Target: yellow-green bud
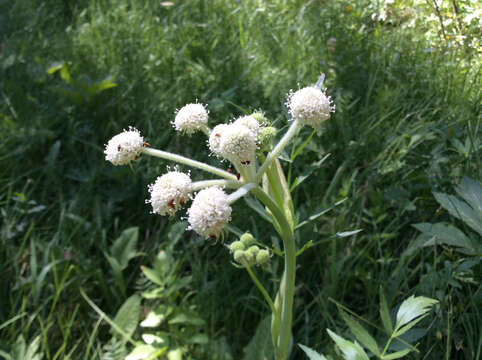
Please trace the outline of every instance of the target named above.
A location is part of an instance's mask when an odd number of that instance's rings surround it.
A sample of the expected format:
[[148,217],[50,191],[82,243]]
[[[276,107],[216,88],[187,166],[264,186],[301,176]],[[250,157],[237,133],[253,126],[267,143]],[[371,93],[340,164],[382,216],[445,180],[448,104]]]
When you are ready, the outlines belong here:
[[260,250],[258,246],[254,245],[250,247],[246,250],[246,252],[252,254],[255,258],[256,256]]
[[264,125],[268,123],[268,121],[264,115],[264,113],[260,112],[255,112],[251,114],[251,118],[252,117],[256,120],[257,120],[260,125]]
[[277,129],[273,127],[265,127],[260,129],[258,136],[259,149],[264,151],[268,151],[272,148],[272,143],[276,135],[277,131]]
[[245,247],[249,247],[252,243],[253,244],[255,240],[253,236],[248,232],[246,233],[245,233],[240,237],[240,241],[244,244]]
[[238,250],[245,250],[245,248],[244,244],[240,241],[236,241],[232,243],[231,243],[229,247],[231,253],[235,253]]
[[256,264],[259,265],[263,265],[269,262],[270,256],[268,250],[262,249],[261,251],[260,249],[256,256]]
[[241,250],[236,250],[234,253],[233,257],[236,262],[241,263],[242,263],[242,261],[245,257],[245,251]]
[[251,251],[250,252],[248,248],[248,250],[244,252],[244,259],[246,262],[248,266],[253,266],[256,262],[256,254]]

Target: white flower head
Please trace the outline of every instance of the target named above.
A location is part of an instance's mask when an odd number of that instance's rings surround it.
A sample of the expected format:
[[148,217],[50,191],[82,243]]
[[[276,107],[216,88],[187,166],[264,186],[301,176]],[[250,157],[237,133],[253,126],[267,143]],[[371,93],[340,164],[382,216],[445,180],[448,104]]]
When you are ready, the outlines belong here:
[[322,91],[314,87],[306,87],[295,92],[290,92],[286,104],[293,119],[293,120],[297,120],[301,123],[316,128],[330,117],[330,113],[335,111],[335,106],[331,103],[331,98]]
[[186,105],[177,111],[173,125],[177,131],[182,131],[188,134],[191,134],[202,129],[208,122],[208,112],[205,107],[201,104],[197,103],[192,103]]
[[188,210],[188,215],[189,229],[193,230],[200,235],[206,238],[217,238],[225,225],[231,220],[231,214],[232,210],[228,201],[228,196],[223,190],[218,187],[210,187],[200,191],[195,197],[191,206]]
[[238,161],[243,163],[251,160],[254,156],[256,150],[257,136],[251,129],[243,125],[234,123],[227,126],[222,132],[220,142],[219,148],[221,156],[231,161],[238,162]]
[[249,129],[254,133],[257,138],[260,128],[260,124],[256,118],[252,116],[242,116],[237,119],[233,124],[246,126]]
[[220,149],[222,135],[227,126],[229,125],[225,124],[219,124],[212,129],[209,139],[209,147],[212,152],[216,155],[221,156],[221,147]]
[[107,161],[110,161],[114,165],[125,165],[138,158],[144,145],[144,140],[139,131],[133,127],[129,127],[129,130],[125,130],[121,133],[113,137],[105,146],[104,154]]
[[152,204],[153,212],[162,215],[174,215],[180,207],[181,207],[189,200],[189,196],[191,192],[191,185],[192,183],[189,175],[176,171],[171,171],[157,178],[155,182],[147,187],[151,195],[150,199],[146,200],[146,202]]

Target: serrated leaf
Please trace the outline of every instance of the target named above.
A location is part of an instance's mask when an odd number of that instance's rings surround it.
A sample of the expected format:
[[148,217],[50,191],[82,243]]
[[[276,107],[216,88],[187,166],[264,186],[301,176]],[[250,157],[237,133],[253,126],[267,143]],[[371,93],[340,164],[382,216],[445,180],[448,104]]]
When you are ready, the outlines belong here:
[[329,335],[335,342],[338,347],[342,352],[345,360],[369,360],[368,356],[360,345],[355,342],[355,344],[345,339],[333,332],[329,329],[326,329]]
[[315,213],[309,217],[308,218],[308,219],[303,221],[296,226],[295,229],[295,230],[300,228],[305,225],[315,220],[321,216],[328,212],[337,206],[341,204],[348,199],[346,198],[337,202],[333,205],[327,208],[325,208]]
[[270,324],[271,320],[269,316],[261,320],[257,327],[256,331],[254,335],[248,344],[243,350],[244,353],[243,360],[265,359],[270,359],[274,358],[274,351],[271,339]]
[[391,336],[393,331],[393,328],[391,320],[388,306],[384,293],[382,289],[380,289],[380,316],[385,330],[388,335]]
[[113,321],[119,328],[123,330],[124,334],[130,337],[134,332],[137,326],[139,318],[141,306],[140,307],[141,299],[138,295],[133,295],[127,299],[118,311]]
[[375,355],[380,356],[380,352],[376,341],[375,340],[362,325],[355,320],[349,315],[340,307],[338,305],[338,309],[343,319],[350,329],[353,334],[360,343],[362,344]]
[[399,351],[389,354],[385,355],[381,358],[384,360],[391,360],[401,358],[411,352],[411,349],[407,349]]
[[438,301],[433,299],[421,296],[420,297],[416,297],[412,295],[401,304],[396,317],[396,323],[395,327],[394,336],[398,336],[409,330],[412,327],[419,321],[421,316],[423,316],[429,312],[434,304],[438,303]]
[[325,356],[304,345],[300,344],[297,345],[303,350],[310,360],[327,360]]

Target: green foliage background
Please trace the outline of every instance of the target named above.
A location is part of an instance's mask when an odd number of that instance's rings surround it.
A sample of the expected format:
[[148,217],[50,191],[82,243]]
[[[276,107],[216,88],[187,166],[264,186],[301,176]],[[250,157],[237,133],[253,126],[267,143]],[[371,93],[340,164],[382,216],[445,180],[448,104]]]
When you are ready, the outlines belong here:
[[[169,125],[177,108],[196,100],[209,105],[211,125],[229,120],[242,113],[261,108],[279,129],[286,125],[285,99],[287,91],[314,83],[321,72],[326,74],[325,84],[338,109],[321,134],[315,136],[291,166],[291,182],[330,152],[329,159],[297,188],[293,195],[300,221],[344,198],[348,200],[300,230],[299,247],[311,239],[318,245],[300,254],[294,340],[325,352],[330,343],[325,328],[350,336],[330,297],[371,321],[378,318],[377,298],[381,286],[391,307],[413,293],[439,299],[440,308],[424,326],[429,329],[414,358],[475,359],[482,358],[480,256],[467,257],[448,247],[433,246],[406,251],[419,233],[411,224],[429,222],[452,222],[477,242],[480,237],[440,207],[431,191],[451,193],[463,175],[480,181],[481,63],[479,4],[469,1],[422,2],[414,0],[376,1],[210,1],[200,0],[167,2],[122,0],[0,0],[0,269],[0,350],[10,353],[20,336],[36,344],[44,359],[114,359],[111,329],[81,296],[80,288],[112,319],[127,297],[150,288],[138,266],[150,266],[160,250],[169,247],[178,261],[179,275],[191,274],[193,278],[178,304],[194,308],[205,321],[204,331],[210,339],[209,344],[188,346],[187,357],[198,359],[239,358],[267,311],[247,275],[234,268],[223,245],[206,243],[183,229],[182,220],[152,216],[146,203],[147,185],[167,169],[165,163],[144,157],[131,168],[112,167],[104,161],[103,146],[110,137],[131,125],[139,128],[153,146],[219,165],[208,153],[203,137],[180,137]],[[232,225],[251,232],[271,247],[271,229],[242,203],[235,205]],[[122,269],[114,269],[107,259],[123,229],[139,227],[136,254],[126,259]],[[277,261],[263,279],[273,291],[279,274]],[[359,228],[364,230],[352,238],[338,239],[333,234]],[[304,358],[297,348],[293,358]],[[306,128],[299,141],[311,134]]]

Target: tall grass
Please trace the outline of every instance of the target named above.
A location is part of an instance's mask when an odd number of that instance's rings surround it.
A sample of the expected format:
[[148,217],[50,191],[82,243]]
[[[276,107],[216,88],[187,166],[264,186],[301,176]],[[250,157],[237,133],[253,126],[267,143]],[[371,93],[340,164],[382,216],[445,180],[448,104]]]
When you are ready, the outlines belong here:
[[[208,105],[213,125],[250,110],[261,109],[280,129],[286,124],[283,104],[287,90],[313,83],[321,72],[326,74],[326,84],[338,109],[321,134],[314,135],[305,152],[292,163],[282,163],[295,174],[303,173],[329,153],[330,158],[298,187],[293,200],[300,205],[299,220],[346,198],[339,206],[301,229],[298,246],[312,239],[317,245],[300,255],[294,340],[322,350],[328,342],[324,331],[328,326],[342,335],[345,330],[330,297],[372,320],[377,317],[376,299],[381,286],[392,306],[411,293],[439,298],[441,306],[417,358],[481,358],[480,275],[469,281],[457,281],[458,273],[452,267],[464,258],[447,248],[422,249],[407,255],[405,251],[418,232],[410,225],[438,218],[452,220],[439,212],[431,190],[448,190],[464,175],[480,180],[480,136],[481,102],[480,59],[475,51],[442,41],[436,47],[426,42],[421,28],[403,27],[403,21],[383,22],[371,20],[372,2],[361,0],[351,3],[315,1],[254,1],[232,2],[195,0],[167,6],[155,1],[104,0],[62,1],[21,0],[1,3],[0,47],[0,153],[1,265],[0,350],[9,351],[20,335],[30,341],[41,334],[40,350],[46,359],[106,358],[105,346],[112,335],[80,295],[81,287],[106,314],[114,315],[127,296],[142,289],[141,264],[150,265],[153,256],[170,242],[165,235],[175,222],[149,215],[142,199],[146,197],[146,187],[167,165],[144,159],[131,169],[105,166],[102,151],[107,138],[132,124],[140,128],[153,145],[216,163],[197,139],[175,136],[170,124],[176,108],[197,100]],[[192,302],[202,309],[213,347],[227,343],[233,358],[238,358],[266,311],[258,294],[232,266],[225,252],[186,233],[175,245],[177,255],[186,261],[181,271],[194,274]],[[127,292],[120,290],[105,256],[114,239],[130,226],[140,226],[139,250],[145,255],[132,259],[123,274]],[[250,230],[268,245],[273,240],[262,223],[245,206],[237,205],[243,214],[233,225]],[[87,97],[86,88],[109,77],[117,86]],[[333,238],[334,233],[362,227],[363,231],[349,240]],[[46,71],[62,61],[72,81]],[[264,281],[279,281],[276,261]]]

